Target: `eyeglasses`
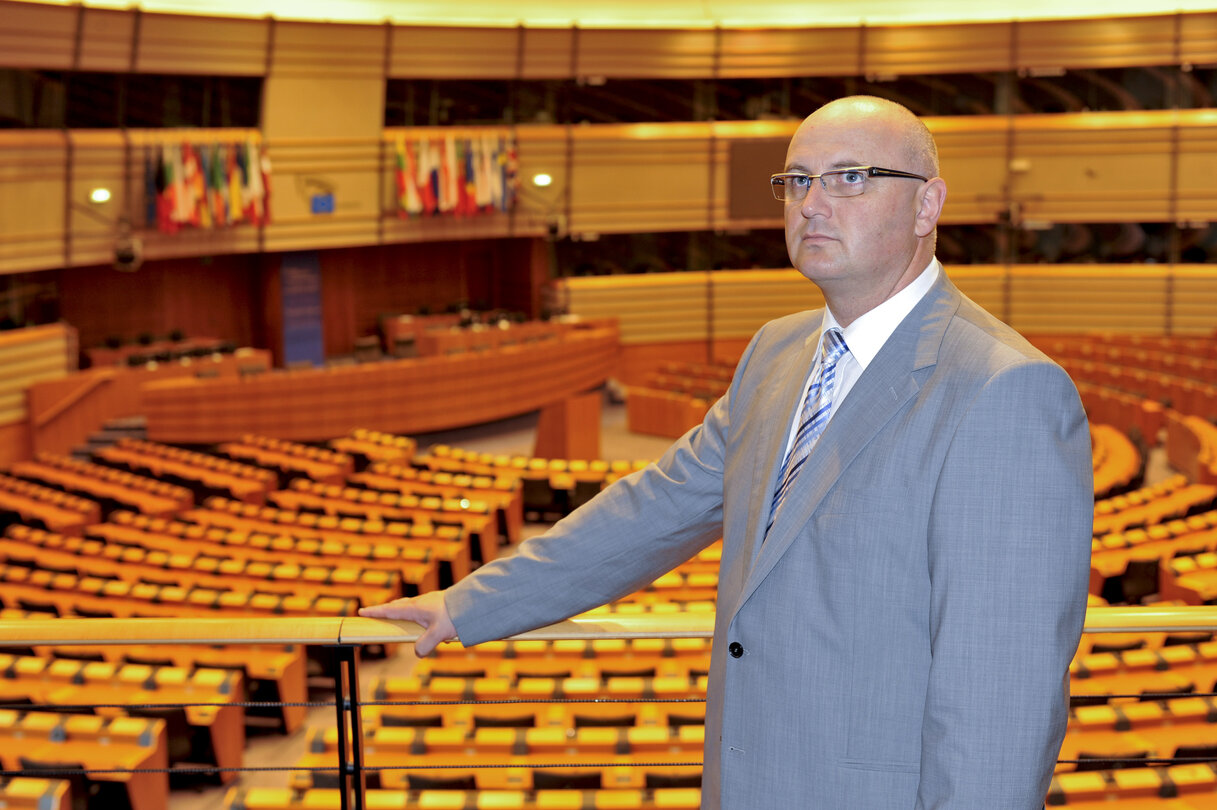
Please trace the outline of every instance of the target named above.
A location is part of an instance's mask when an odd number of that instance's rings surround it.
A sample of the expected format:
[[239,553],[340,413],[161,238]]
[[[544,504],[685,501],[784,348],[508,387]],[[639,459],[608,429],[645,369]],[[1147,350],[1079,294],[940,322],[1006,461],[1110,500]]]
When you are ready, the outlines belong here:
[[774,197],[781,202],[794,202],[803,200],[807,195],[812,185],[812,181],[818,178],[825,192],[831,197],[851,197],[863,194],[866,188],[868,178],[879,177],[906,178],[927,181],[926,177],[908,172],[871,166],[858,166],[814,174],[799,172],[784,172],[771,175],[770,181]]

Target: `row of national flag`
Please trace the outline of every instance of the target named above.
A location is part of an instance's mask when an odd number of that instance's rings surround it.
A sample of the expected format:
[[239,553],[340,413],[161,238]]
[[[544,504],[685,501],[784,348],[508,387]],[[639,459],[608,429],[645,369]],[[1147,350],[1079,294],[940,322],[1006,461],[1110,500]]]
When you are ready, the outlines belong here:
[[488,133],[473,137],[445,136],[412,140],[399,135],[396,140],[396,190],[398,215],[402,217],[444,215],[463,216],[512,211],[518,190],[516,140],[505,133]]
[[163,233],[174,233],[183,227],[216,228],[243,223],[262,225],[270,222],[270,161],[254,138],[241,142],[195,144],[187,142],[146,147],[145,153],[145,203],[147,228],[155,227]]

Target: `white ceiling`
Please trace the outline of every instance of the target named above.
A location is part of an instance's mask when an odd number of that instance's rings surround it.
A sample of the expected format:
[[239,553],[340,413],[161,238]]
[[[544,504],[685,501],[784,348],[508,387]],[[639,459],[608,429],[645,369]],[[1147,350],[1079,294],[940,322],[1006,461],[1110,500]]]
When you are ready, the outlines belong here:
[[[137,6],[147,11],[242,17],[274,16],[279,19],[374,23],[475,25],[551,27],[577,25],[584,27],[790,27],[1043,19],[1171,13],[1177,11],[1217,10],[1214,0],[1021,0],[1001,4],[981,0],[598,0],[344,0],[84,0],[84,6],[127,9]],[[78,0],[34,0],[73,6]]]

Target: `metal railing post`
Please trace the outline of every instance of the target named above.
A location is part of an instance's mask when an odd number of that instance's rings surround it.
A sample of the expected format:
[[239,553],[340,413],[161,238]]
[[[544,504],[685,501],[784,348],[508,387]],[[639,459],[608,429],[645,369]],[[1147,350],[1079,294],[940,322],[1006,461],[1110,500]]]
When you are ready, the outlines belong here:
[[357,667],[359,651],[356,645],[338,645],[333,647],[338,660],[339,669],[335,684],[335,705],[337,714],[338,758],[338,783],[341,810],[365,810],[365,783],[359,697],[359,684]]

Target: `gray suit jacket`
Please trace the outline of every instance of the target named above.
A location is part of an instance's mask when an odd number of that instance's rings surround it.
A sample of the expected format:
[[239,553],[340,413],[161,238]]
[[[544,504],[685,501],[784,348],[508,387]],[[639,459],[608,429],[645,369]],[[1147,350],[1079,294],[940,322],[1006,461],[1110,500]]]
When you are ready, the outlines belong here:
[[1093,506],[1092,469],[1087,423],[1076,390],[1064,372],[1006,326],[961,295],[944,274],[901,324],[840,403],[766,539],[765,526],[787,436],[818,342],[822,311],[800,313],[766,324],[748,345],[727,394],[655,464],[619,482],[509,558],[485,566],[450,590],[445,599],[463,643],[474,644],[566,618],[635,590],[721,535],[724,539],[707,710],[703,806],[707,808],[808,808],[1018,810],[1041,807],[1066,724],[1068,666],[1079,638],[1085,612]]

